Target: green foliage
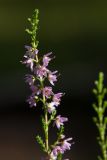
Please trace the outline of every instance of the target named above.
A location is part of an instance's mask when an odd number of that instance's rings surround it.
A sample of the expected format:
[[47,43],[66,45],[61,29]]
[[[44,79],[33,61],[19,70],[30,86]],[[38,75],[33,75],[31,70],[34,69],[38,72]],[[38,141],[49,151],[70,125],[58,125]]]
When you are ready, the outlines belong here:
[[64,134],[64,126],[61,126],[58,133],[57,134],[57,139],[52,146],[53,149],[59,142],[62,138],[62,137]]
[[62,155],[63,154],[59,153],[57,158],[58,160],[62,160]]
[[42,125],[44,132],[46,127],[46,126],[44,117],[42,116],[41,117]]
[[48,125],[50,125],[50,124],[54,119],[57,112],[55,109],[52,113],[48,122]]
[[107,100],[105,100],[107,93],[107,88],[105,88],[103,83],[104,79],[104,75],[101,71],[99,74],[99,77],[97,81],[95,81],[95,86],[97,87],[93,89],[93,93],[95,94],[97,101],[97,102],[93,104],[93,107],[97,115],[96,117],[93,117],[93,119],[97,127],[99,132],[99,137],[98,135],[97,140],[99,144],[101,151],[102,155],[97,157],[99,158],[97,159],[102,160],[107,160],[107,139],[106,135],[107,123],[107,117],[105,115],[106,110],[107,106]]
[[57,134],[60,139],[62,137],[60,136],[64,134],[64,126],[61,126],[59,132]]
[[37,32],[39,20],[38,18],[39,10],[37,9],[35,9],[33,14],[32,17],[33,18],[28,18],[28,20],[31,26],[31,29],[28,29],[27,27],[26,31],[31,37],[31,42],[32,48],[37,49],[39,41],[37,41]]
[[38,134],[36,137],[36,139],[37,141],[40,146],[44,152],[46,152],[46,148],[45,144],[42,139]]

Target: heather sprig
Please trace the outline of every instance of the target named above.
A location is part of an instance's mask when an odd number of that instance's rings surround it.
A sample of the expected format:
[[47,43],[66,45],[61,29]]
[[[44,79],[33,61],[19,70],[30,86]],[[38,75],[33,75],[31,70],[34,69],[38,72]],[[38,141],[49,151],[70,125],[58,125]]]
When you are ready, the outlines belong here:
[[98,159],[101,160],[107,160],[107,135],[106,137],[107,131],[107,116],[105,114],[107,110],[107,102],[106,98],[107,94],[107,88],[104,87],[104,75],[101,71],[99,74],[99,77],[97,81],[95,81],[95,86],[97,87],[93,89],[93,93],[95,94],[97,102],[93,104],[93,107],[95,111],[97,116],[93,118],[94,121],[98,129],[99,134],[97,138],[97,140],[99,144],[101,151],[101,156],[98,156]]
[[31,27],[29,30],[27,27],[26,32],[30,35],[31,39],[31,42],[32,48],[37,49],[39,41],[37,41],[37,32],[39,20],[38,18],[39,10],[37,9],[35,9],[33,14],[32,17],[33,18],[28,18],[29,23],[30,22]]
[[[53,56],[52,52],[45,54],[42,56],[39,55],[39,52],[37,48],[38,46],[37,36],[38,22],[39,22],[38,15],[39,11],[40,10],[36,9],[33,14],[32,18],[28,18],[28,22],[29,21],[31,26],[30,29],[26,29],[27,33],[30,35],[31,39],[31,46],[25,46],[26,50],[26,52],[24,56],[24,60],[21,62],[24,64],[30,69],[31,74],[27,74],[25,77],[26,84],[27,82],[29,86],[31,91],[31,94],[27,100],[28,104],[29,102],[30,107],[37,107],[37,104],[39,101],[42,102],[42,106],[43,114],[41,117],[42,124],[41,125],[43,129],[44,136],[45,138],[44,139],[39,135],[36,136],[36,139],[39,144],[44,152],[47,154],[48,160],[62,160],[64,154],[66,150],[70,150],[72,144],[68,141],[72,141],[72,138],[67,138],[66,140],[64,133],[64,123],[68,121],[68,118],[60,115],[57,115],[57,109],[60,104],[62,96],[64,96],[64,93],[60,92],[56,93],[53,92],[53,87],[57,81],[58,75],[59,75],[57,70],[51,72],[49,68],[48,69],[49,63],[56,57],[54,56]],[[49,139],[49,131],[50,125],[57,128],[57,137],[56,141],[52,144],[50,144]]]

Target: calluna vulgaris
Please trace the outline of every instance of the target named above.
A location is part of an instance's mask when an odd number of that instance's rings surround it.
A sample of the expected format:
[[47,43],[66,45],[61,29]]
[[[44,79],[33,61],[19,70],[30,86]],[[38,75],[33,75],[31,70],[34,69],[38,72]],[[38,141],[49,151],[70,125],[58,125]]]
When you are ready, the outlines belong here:
[[107,99],[106,101],[107,93],[107,88],[105,88],[104,83],[104,76],[103,72],[100,72],[99,75],[98,80],[95,81],[95,89],[94,87],[93,92],[95,96],[97,101],[93,104],[93,107],[96,113],[96,116],[93,117],[93,119],[97,127],[98,131],[98,135],[97,139],[100,149],[101,152],[99,156],[98,154],[98,160],[107,160],[107,115],[106,117],[107,109]]
[[[57,109],[60,104],[61,100],[61,99],[64,94],[60,92],[56,93],[53,92],[53,87],[57,81],[57,79],[59,75],[57,70],[53,71],[49,70],[48,66],[51,60],[55,58],[52,53],[52,52],[46,54],[42,56],[39,55],[38,46],[38,42],[36,38],[37,34],[38,24],[39,20],[38,19],[38,13],[39,13],[38,9],[36,9],[33,14],[32,18],[28,18],[28,22],[29,21],[31,25],[31,29],[26,29],[27,33],[30,35],[31,39],[31,44],[30,46],[26,45],[25,48],[26,48],[26,52],[24,56],[24,60],[21,62],[24,64],[29,68],[30,68],[31,74],[27,74],[25,78],[26,81],[29,85],[31,92],[32,92],[27,101],[29,103],[30,107],[36,107],[38,102],[42,102],[43,115],[42,116],[42,125],[45,137],[44,141],[39,134],[38,136],[37,134],[36,139],[37,141],[40,145],[42,149],[46,154],[46,159],[51,160],[62,160],[64,152],[71,149],[72,142],[71,144],[72,138],[65,138],[64,131],[64,123],[68,121],[68,118],[60,115],[57,115]],[[57,138],[55,142],[54,143],[50,145],[49,140],[49,134],[48,136],[50,124],[51,125],[55,127],[56,125],[57,129]]]

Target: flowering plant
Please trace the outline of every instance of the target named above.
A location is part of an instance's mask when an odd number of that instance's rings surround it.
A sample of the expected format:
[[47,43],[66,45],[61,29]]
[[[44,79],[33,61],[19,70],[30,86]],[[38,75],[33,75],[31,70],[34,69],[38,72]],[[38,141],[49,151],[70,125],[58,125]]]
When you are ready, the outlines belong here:
[[[68,121],[68,118],[60,115],[57,115],[57,109],[60,104],[62,96],[64,96],[64,93],[60,92],[56,93],[53,92],[53,87],[57,81],[57,79],[59,75],[57,70],[53,71],[49,70],[48,66],[51,60],[55,58],[52,53],[52,52],[46,54],[42,56],[39,55],[37,36],[38,22],[39,22],[38,15],[39,11],[40,10],[36,9],[33,14],[32,18],[28,18],[28,22],[29,21],[31,25],[31,29],[26,29],[26,32],[30,35],[31,39],[31,45],[29,46],[25,46],[26,50],[26,52],[24,56],[24,60],[21,62],[24,64],[29,68],[30,68],[31,74],[27,74],[25,78],[26,81],[29,85],[31,92],[32,92],[27,101],[29,103],[30,107],[36,107],[38,102],[42,102],[42,108],[43,112],[42,119],[42,125],[44,133],[45,139],[43,140],[41,136],[37,134],[36,139],[37,141],[40,145],[42,149],[47,155],[46,159],[51,160],[62,160],[64,154],[66,150],[70,150],[72,143],[69,142],[72,141],[72,138],[65,138],[64,131],[64,123]],[[56,141],[52,144],[50,146],[49,139],[49,128],[51,124],[55,124],[53,125],[56,126],[58,132]]]

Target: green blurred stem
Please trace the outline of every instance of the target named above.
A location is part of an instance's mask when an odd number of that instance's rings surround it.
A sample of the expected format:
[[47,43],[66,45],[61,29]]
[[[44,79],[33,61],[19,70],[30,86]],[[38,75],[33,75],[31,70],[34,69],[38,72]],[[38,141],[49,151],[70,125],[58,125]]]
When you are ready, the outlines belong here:
[[106,134],[107,124],[107,120],[106,122],[107,116],[106,118],[105,113],[107,106],[107,101],[105,100],[105,96],[107,93],[107,89],[105,88],[104,87],[103,80],[104,82],[104,75],[101,71],[99,74],[99,79],[96,81],[95,82],[96,87],[93,91],[93,92],[96,96],[97,100],[97,103],[95,104],[93,104],[94,110],[96,111],[97,115],[97,117],[94,117],[95,122],[99,132],[98,140],[98,144],[99,143],[102,155],[103,156],[98,156],[99,160],[107,160],[107,141]]

